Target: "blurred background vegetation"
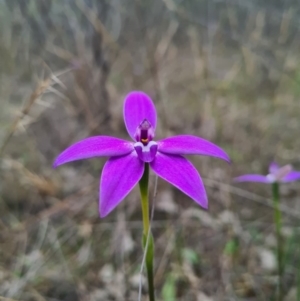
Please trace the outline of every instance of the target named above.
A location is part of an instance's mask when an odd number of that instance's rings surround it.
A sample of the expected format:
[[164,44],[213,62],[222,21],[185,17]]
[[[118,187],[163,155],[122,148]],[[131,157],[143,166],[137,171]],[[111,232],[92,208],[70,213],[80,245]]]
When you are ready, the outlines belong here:
[[[61,151],[73,142],[91,135],[104,134],[128,138],[122,118],[123,97],[131,90],[142,90],[151,95],[157,107],[159,118],[158,139],[171,134],[194,134],[210,140],[224,148],[232,158],[231,167],[216,159],[201,157],[191,157],[204,180],[209,196],[210,210],[204,211],[176,189],[159,179],[153,226],[156,245],[155,279],[158,301],[193,300],[202,301],[225,300],[274,300],[276,276],[275,240],[269,187],[261,185],[233,185],[231,178],[244,173],[266,173],[269,162],[275,159],[281,164],[291,163],[300,170],[300,101],[300,6],[298,0],[112,0],[0,0],[0,296],[0,300],[72,301],[83,300],[138,300],[139,270],[142,259],[141,238],[142,229],[138,190],[134,190],[119,207],[104,220],[98,217],[98,181],[105,158],[71,163],[53,171],[52,162]],[[300,218],[299,183],[282,186],[282,209],[284,220],[284,236],[287,246],[284,281],[286,301],[296,300],[297,282],[299,287]],[[143,292],[145,301],[147,289],[143,279]]]

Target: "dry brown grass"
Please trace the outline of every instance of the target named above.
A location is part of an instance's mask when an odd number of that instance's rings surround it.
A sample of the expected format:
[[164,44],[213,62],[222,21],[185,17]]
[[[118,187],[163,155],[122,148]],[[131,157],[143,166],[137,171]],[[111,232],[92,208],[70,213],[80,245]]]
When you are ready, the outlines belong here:
[[[54,157],[69,144],[90,135],[103,134],[123,137],[127,136],[122,119],[123,96],[130,90],[141,89],[153,96],[159,115],[158,138],[173,134],[190,133],[209,139],[224,148],[232,158],[231,166],[211,158],[191,158],[203,177],[209,195],[210,207],[206,213],[177,190],[159,179],[156,207],[152,226],[156,243],[156,258],[155,278],[158,300],[210,300],[269,300],[274,294],[276,275],[272,260],[274,256],[274,238],[269,187],[254,185],[237,186],[232,184],[232,177],[245,172],[265,173],[269,162],[274,159],[282,163],[291,163],[299,169],[300,129],[298,27],[292,5],[281,9],[266,1],[260,4],[233,1],[208,4],[190,1],[179,4],[172,0],[148,2],[126,0],[126,5],[116,0],[97,8],[96,2],[90,7],[80,0],[73,4],[52,4],[52,10],[45,11],[45,1],[38,1],[26,11],[16,0],[11,8],[2,2],[0,9],[6,13],[6,28],[0,26],[1,40],[0,52],[15,62],[0,76],[0,95],[3,105],[0,114],[0,217],[0,300],[67,300],[139,300],[139,271],[143,256],[140,244],[142,227],[138,191],[134,191],[111,215],[101,221],[98,216],[97,200],[99,176],[104,160],[97,159],[71,164],[52,170]],[[292,300],[296,285],[299,245],[299,187],[298,183],[282,187],[282,208],[288,250],[285,281],[287,301]],[[142,299],[146,301],[146,288],[143,283]],[[45,38],[39,40],[38,23]],[[33,77],[44,72],[38,81]]]

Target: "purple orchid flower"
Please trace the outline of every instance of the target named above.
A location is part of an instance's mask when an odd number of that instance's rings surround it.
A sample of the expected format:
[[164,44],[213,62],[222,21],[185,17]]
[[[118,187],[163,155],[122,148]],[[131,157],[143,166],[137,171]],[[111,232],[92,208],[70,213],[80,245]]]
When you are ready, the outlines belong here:
[[277,163],[273,162],[272,162],[269,167],[269,172],[266,176],[257,174],[248,174],[244,175],[234,178],[235,183],[236,182],[257,182],[271,184],[276,182],[279,183],[284,183],[296,181],[300,179],[300,171],[293,171],[291,165],[286,165],[282,167],[280,167]]
[[181,155],[188,155],[193,154],[217,157],[229,162],[229,157],[222,149],[210,142],[198,137],[189,135],[182,135],[170,137],[159,141],[153,141],[157,120],[156,109],[151,99],[146,93],[135,91],[128,94],[124,102],[124,119],[127,130],[134,142],[126,141],[118,138],[106,136],[97,136],[88,138],[80,141],[70,146],[58,156],[54,163],[54,168],[65,163],[77,160],[101,156],[106,156],[110,157],[103,167],[100,183],[99,209],[101,218],[108,215],[128,194],[139,181],[143,175],[145,163],[149,163],[150,167],[157,175],[170,183],[187,195],[204,208],[207,208],[208,204],[206,192],[200,176],[194,166],[185,158]]

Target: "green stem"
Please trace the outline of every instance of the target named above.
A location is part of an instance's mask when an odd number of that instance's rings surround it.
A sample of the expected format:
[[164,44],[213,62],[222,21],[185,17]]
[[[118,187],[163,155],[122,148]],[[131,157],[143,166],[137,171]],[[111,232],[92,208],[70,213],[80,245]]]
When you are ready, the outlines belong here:
[[149,219],[149,211],[148,192],[149,172],[149,164],[145,162],[145,166],[144,173],[140,181],[139,182],[141,198],[142,213],[143,221],[143,235],[147,236],[148,234],[150,224]]
[[143,245],[144,249],[145,249],[147,245],[146,258],[147,275],[148,279],[149,299],[151,301],[155,301],[154,286],[154,281],[153,266],[154,248],[154,244],[153,237],[151,233],[149,233],[148,243],[148,247],[147,244],[147,236],[143,235]]
[[279,279],[278,284],[278,301],[282,301],[284,296],[283,279],[284,266],[283,263],[284,251],[282,237],[281,231],[282,225],[282,221],[281,212],[279,207],[280,203],[280,199],[279,184],[276,182],[272,184],[272,193],[274,209],[274,220],[276,229],[277,251],[278,276]]
[[[146,263],[148,282],[149,296],[149,301],[155,301],[154,286],[153,262],[154,254],[154,242],[150,227],[149,212],[148,188],[149,176],[149,164],[145,162],[145,167],[143,176],[139,182],[141,198],[142,213],[143,221],[143,235],[142,244],[144,249],[146,253],[146,259],[145,263]],[[148,243],[147,241],[148,238]]]

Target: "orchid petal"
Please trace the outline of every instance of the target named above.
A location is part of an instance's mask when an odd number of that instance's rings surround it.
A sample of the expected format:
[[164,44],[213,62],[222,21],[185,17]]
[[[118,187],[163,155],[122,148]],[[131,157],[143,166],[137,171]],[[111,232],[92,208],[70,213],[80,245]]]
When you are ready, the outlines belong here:
[[266,176],[257,174],[247,174],[245,175],[244,175],[237,177],[233,179],[236,182],[256,182],[265,183],[269,183],[273,182]]
[[135,134],[138,127],[145,119],[150,123],[155,131],[156,125],[156,121],[157,117],[156,110],[154,104],[149,96],[143,92],[135,91],[128,94],[125,99],[124,106],[124,119],[127,130],[132,139],[135,140]]
[[279,169],[279,165],[275,162],[271,162],[269,166],[269,173],[273,174],[277,172],[276,171]]
[[300,180],[300,171],[292,171],[284,177],[281,181],[282,182],[291,182],[295,181]]
[[210,142],[202,138],[190,135],[180,135],[171,137],[158,141],[158,151],[169,154],[190,155],[194,154],[199,155],[211,156],[220,158],[228,162],[230,161],[229,157],[221,148]]
[[133,152],[127,155],[119,157],[113,157],[108,160],[104,166],[103,169],[100,182],[100,195],[99,206],[100,216],[104,217],[110,213],[129,193],[134,187],[142,177],[144,169],[144,163],[138,159],[136,152]]
[[56,159],[52,167],[56,167],[65,163],[77,160],[90,158],[94,157],[105,156],[119,156],[127,154],[133,151],[133,143],[120,139],[112,137],[106,136],[95,136],[80,141],[72,145],[62,152]]
[[207,209],[208,203],[206,192],[201,178],[199,174],[193,165],[185,158],[181,156],[177,155],[169,155],[158,152],[154,160],[150,164],[151,167],[156,174],[173,185],[191,198],[201,206]]

